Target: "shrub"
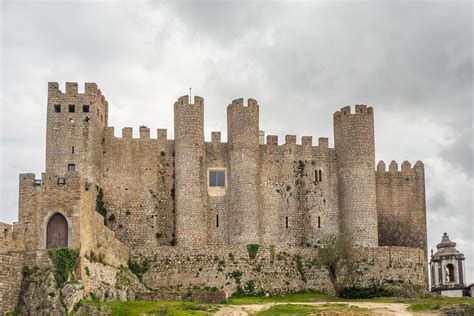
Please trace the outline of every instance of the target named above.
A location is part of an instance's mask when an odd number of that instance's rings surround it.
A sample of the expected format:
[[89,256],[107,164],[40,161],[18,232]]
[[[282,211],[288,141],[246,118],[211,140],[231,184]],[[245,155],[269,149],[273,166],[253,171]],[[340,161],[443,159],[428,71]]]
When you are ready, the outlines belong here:
[[356,286],[344,287],[340,289],[340,297],[345,298],[354,299],[365,298],[369,298],[384,297],[393,296],[394,292],[381,285],[372,285],[367,287],[362,287]]
[[137,261],[130,259],[128,261],[128,266],[131,272],[137,276],[141,281],[142,279],[142,275],[148,271],[149,269],[149,262],[146,260],[145,260],[141,263]]
[[274,261],[275,257],[276,249],[275,245],[271,245],[269,246],[269,250],[271,257],[271,261]]
[[57,284],[61,289],[66,282],[75,279],[75,271],[77,268],[79,260],[79,249],[74,249],[66,247],[59,248],[53,249],[49,251],[49,256],[51,259],[55,268],[54,274]]
[[105,203],[103,199],[104,199],[103,192],[102,188],[98,187],[97,186],[97,191],[98,191],[96,199],[96,211],[104,217],[104,225],[108,224],[107,223],[107,208],[105,207]]
[[245,247],[247,247],[247,249],[249,256],[250,259],[255,259],[256,256],[260,247],[260,245],[258,244],[249,244]]

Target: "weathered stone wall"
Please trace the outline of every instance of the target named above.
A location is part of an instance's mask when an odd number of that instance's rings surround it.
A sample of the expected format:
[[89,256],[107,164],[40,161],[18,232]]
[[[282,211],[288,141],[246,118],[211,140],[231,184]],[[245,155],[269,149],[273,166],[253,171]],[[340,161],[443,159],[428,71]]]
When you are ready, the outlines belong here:
[[0,254],[0,316],[7,312],[14,310],[18,302],[22,278],[22,270],[24,258],[23,253],[11,253],[7,254]]
[[376,173],[377,189],[376,193],[377,199],[378,222],[379,232],[379,244],[383,246],[394,246],[415,247],[427,251],[427,237],[425,203],[425,193],[424,170],[423,164],[419,161],[412,168],[408,160],[402,163],[400,171],[396,162],[392,161],[389,166],[388,172],[384,162],[380,161],[378,164]]
[[175,157],[175,210],[176,208],[175,218],[176,244],[179,246],[185,246],[203,244],[207,243],[206,221],[205,217],[208,203],[207,198],[207,171],[205,167],[206,157],[204,138],[204,100],[200,97],[194,96],[194,104],[189,104],[189,96],[183,96],[178,99],[174,106]]
[[229,224],[228,229],[229,239],[229,243],[235,244],[258,243],[261,214],[261,201],[259,181],[260,168],[259,153],[259,106],[255,100],[249,98],[247,106],[244,106],[243,99],[238,99],[233,101],[227,108],[228,160],[228,173],[229,186],[228,209],[230,210],[228,220]]
[[[46,161],[46,172],[57,175],[63,175],[68,172],[68,164],[74,164],[76,170],[93,182],[99,181],[102,166],[103,156],[102,144],[103,130],[107,126],[108,116],[108,104],[95,83],[84,83],[84,93],[78,93],[78,83],[66,82],[66,89],[64,93],[59,89],[58,83],[51,81],[48,85],[47,126]],[[59,107],[61,112],[56,112],[55,107]],[[71,112],[70,107],[75,109]]]
[[[310,247],[274,247],[262,246],[259,250],[255,259],[250,258],[248,250],[242,244],[223,247],[204,247],[187,249],[182,247],[161,247],[157,249],[135,249],[132,257],[138,260],[148,260],[151,269],[143,275],[143,280],[147,286],[160,291],[174,291],[187,293],[194,291],[223,291],[230,295],[239,287],[244,290],[251,290],[255,293],[263,292],[273,294],[309,289],[324,291],[330,293],[334,291],[326,271],[317,264],[317,250]],[[355,276],[361,285],[380,284],[410,285],[422,288],[426,286],[426,264],[423,251],[419,249],[396,247],[379,247],[375,248],[356,248],[354,252],[354,259],[352,263],[356,272]]]
[[351,114],[351,109],[348,105],[334,114],[334,134],[337,163],[337,174],[339,186],[340,208],[343,229],[350,234],[355,243],[362,246],[376,247],[378,243],[377,214],[376,203],[376,185],[374,172],[375,168],[375,150],[373,109],[364,105],[355,105],[355,114]]
[[336,159],[334,149],[327,148],[327,139],[321,137],[317,146],[312,146],[312,138],[307,136],[302,138],[302,144],[296,144],[296,136],[287,135],[284,145],[278,147],[278,137],[273,135],[267,135],[267,145],[260,145],[261,165],[260,178],[260,185],[262,197],[262,221],[260,229],[262,243],[271,244],[291,244],[296,245],[317,244],[322,235],[339,233],[338,186],[336,172]]
[[126,128],[122,129],[122,137],[114,137],[114,127],[109,127],[105,135],[104,152],[104,167],[101,184],[107,209],[107,226],[116,232],[117,238],[131,247],[145,245],[152,247],[159,245],[169,245],[174,242],[174,142],[167,139],[167,132],[163,128],[157,131],[158,139],[150,139],[149,129],[144,127],[140,128],[140,139],[132,138],[132,128]]

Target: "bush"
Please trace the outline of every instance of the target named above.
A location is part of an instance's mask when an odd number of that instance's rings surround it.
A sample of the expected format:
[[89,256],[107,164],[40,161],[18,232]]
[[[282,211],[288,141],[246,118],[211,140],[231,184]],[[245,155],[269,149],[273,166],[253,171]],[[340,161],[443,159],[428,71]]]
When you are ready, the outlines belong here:
[[51,259],[55,268],[55,272],[54,273],[56,281],[59,287],[62,288],[66,282],[70,281],[75,279],[75,271],[77,268],[79,260],[79,249],[74,249],[66,247],[59,248],[53,249],[49,251],[49,256]]
[[260,247],[260,245],[258,244],[249,244],[245,247],[247,247],[247,249],[249,256],[250,259],[255,259],[256,256]]
[[148,271],[149,269],[149,264],[147,260],[145,260],[141,263],[137,261],[130,259],[128,261],[128,266],[131,272],[137,276],[141,281],[142,279],[142,275]]
[[360,287],[356,286],[344,287],[340,289],[340,297],[344,298],[353,299],[367,298],[386,297],[393,296],[394,292],[381,285],[373,285],[368,287]]

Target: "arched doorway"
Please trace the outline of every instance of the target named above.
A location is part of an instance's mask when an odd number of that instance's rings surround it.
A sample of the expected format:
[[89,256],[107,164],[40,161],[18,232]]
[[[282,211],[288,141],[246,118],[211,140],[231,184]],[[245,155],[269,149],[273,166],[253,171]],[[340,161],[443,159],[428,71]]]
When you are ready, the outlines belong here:
[[47,225],[47,248],[51,248],[66,247],[68,246],[68,225],[66,220],[64,216],[59,213],[57,213],[51,217]]

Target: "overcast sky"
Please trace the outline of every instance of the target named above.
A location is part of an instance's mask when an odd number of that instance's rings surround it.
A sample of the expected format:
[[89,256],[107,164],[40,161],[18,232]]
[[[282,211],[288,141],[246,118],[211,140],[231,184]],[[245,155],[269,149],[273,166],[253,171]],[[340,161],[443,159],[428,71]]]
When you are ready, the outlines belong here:
[[286,134],[309,135],[329,138],[333,147],[332,114],[342,106],[362,103],[375,107],[376,160],[404,162],[421,160],[425,163],[429,247],[433,248],[440,240],[443,232],[447,232],[465,254],[469,281],[474,281],[473,162],[473,70],[472,3],[451,1],[294,2],[290,3],[274,2],[131,2],[101,1],[75,2],[45,1],[39,2],[1,1],[1,189],[0,222],[17,221],[18,205],[18,173],[44,171],[47,91],[47,81],[58,81],[62,90],[66,81],[77,81],[82,92],[84,82],[97,82],[109,102],[109,126],[115,126],[117,137],[123,127],[132,126],[136,136],[140,125],[149,125],[155,138],[157,128],[168,128],[168,135],[173,136],[173,102],[192,87],[193,93],[205,97],[205,132],[208,140],[212,130],[226,131],[226,106],[232,99],[253,97],[260,102],[260,126],[268,134],[279,134],[281,143]]

